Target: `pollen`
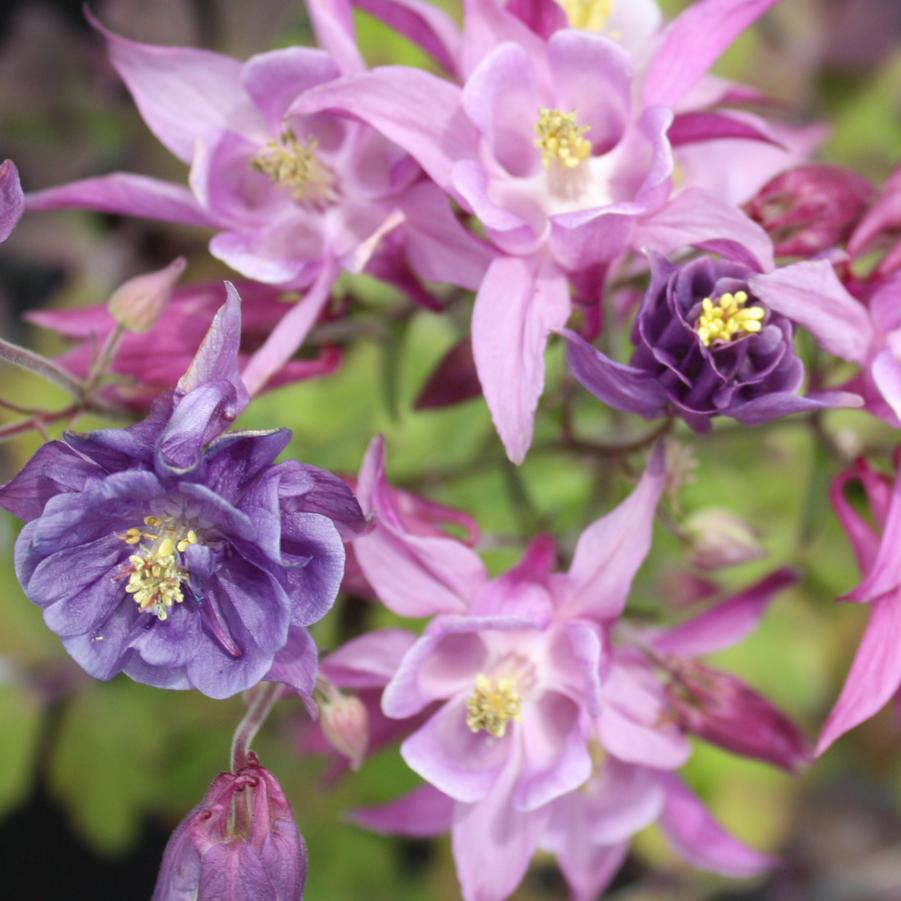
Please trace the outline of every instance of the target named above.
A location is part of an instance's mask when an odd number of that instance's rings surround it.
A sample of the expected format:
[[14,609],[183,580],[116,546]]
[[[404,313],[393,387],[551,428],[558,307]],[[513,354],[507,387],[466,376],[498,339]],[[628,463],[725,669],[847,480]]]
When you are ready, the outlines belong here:
[[702,310],[696,325],[696,330],[702,343],[707,347],[717,342],[727,343],[736,338],[760,332],[765,314],[764,308],[759,306],[745,306],[749,298],[745,290],[733,293],[725,293],[715,300],[706,297],[702,302]]
[[479,674],[476,678],[473,692],[466,701],[467,715],[466,724],[473,733],[484,731],[497,738],[502,738],[506,733],[507,725],[511,720],[517,721],[521,718],[522,698],[516,689],[516,684],[512,678],[503,677],[493,680],[483,674]]
[[614,0],[556,0],[565,12],[572,28],[599,31],[604,27],[613,12]]
[[590,126],[582,126],[577,123],[575,110],[568,113],[541,107],[536,127],[536,138],[533,144],[541,151],[543,167],[549,168],[556,163],[567,169],[575,169],[591,155],[592,144],[583,136],[590,130]]
[[140,611],[153,614],[161,621],[166,620],[172,607],[184,601],[183,583],[188,579],[188,573],[181,555],[192,545],[200,541],[194,529],[185,529],[172,517],[147,516],[143,523],[157,531],[147,531],[137,528],[130,528],[118,536],[129,546],[139,545],[129,557],[123,574],[129,577],[124,591],[132,596]]
[[272,182],[286,188],[297,203],[323,206],[333,202],[336,194],[334,173],[317,156],[318,141],[313,137],[304,142],[297,138],[293,131],[286,129],[277,140],[266,143],[252,159],[250,165],[253,170],[268,176]]

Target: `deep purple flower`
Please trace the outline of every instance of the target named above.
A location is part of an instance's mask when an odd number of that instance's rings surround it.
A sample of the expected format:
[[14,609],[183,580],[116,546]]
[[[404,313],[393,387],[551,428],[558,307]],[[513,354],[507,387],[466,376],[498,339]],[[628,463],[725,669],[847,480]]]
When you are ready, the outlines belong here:
[[[582,385],[610,406],[650,418],[672,413],[681,416],[695,431],[709,430],[711,417],[724,414],[750,425],[788,414],[832,406],[858,406],[861,398],[838,391],[800,397],[797,393],[804,379],[804,366],[794,351],[792,317],[807,323],[805,314],[793,317],[799,294],[811,308],[821,274],[818,264],[802,264],[762,275],[740,262],[702,257],[679,267],[658,254],[651,254],[651,283],[639,310],[632,334],[635,351],[628,367],[613,362],[575,334],[567,332],[569,366]],[[818,336],[827,349],[844,352],[841,328],[824,295],[822,310],[811,310],[811,318],[818,318]],[[867,321],[865,314],[848,295],[837,300],[841,314]]]
[[226,300],[191,365],[173,391],[160,396],[146,420],[127,429],[109,429],[86,434],[71,433],[42,447],[11,482],[0,488],[0,505],[27,522],[16,544],[15,566],[26,596],[43,610],[46,624],[60,636],[68,652],[92,676],[105,680],[121,672],[150,685],[180,689],[195,688],[216,699],[233,695],[264,679],[285,682],[308,694],[315,674],[316,652],[306,628],[326,613],[335,599],[343,572],[344,550],[339,529],[359,527],[362,514],[348,487],[334,475],[294,461],[274,462],[291,438],[288,430],[222,433],[248,402],[238,370],[240,299],[231,285]]
[[295,823],[290,804],[273,774],[261,766],[252,753],[246,765],[234,773],[224,771],[211,783],[202,803],[192,810],[174,832],[166,848],[152,901],[211,901],[215,899],[234,901],[297,901],[302,895],[307,869],[306,847]]

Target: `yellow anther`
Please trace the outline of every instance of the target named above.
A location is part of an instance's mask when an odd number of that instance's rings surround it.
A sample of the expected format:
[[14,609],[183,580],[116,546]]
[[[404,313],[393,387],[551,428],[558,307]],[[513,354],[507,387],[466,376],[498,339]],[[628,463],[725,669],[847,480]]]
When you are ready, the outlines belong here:
[[134,545],[139,543],[143,539],[143,534],[141,530],[137,528],[129,528],[121,537],[124,542],[129,545]]
[[163,558],[172,557],[175,552],[175,543],[171,538],[166,537],[161,542],[157,551],[158,557]]
[[506,734],[507,725],[511,720],[518,721],[521,714],[522,698],[516,689],[516,684],[512,678],[504,677],[493,680],[480,673],[476,678],[473,692],[466,701],[467,715],[466,722],[469,729],[473,732],[485,731],[497,738],[502,738]]
[[537,137],[533,143],[541,151],[544,168],[550,168],[553,163],[557,163],[568,169],[574,169],[591,155],[592,144],[583,136],[590,130],[590,126],[581,126],[577,123],[575,110],[568,113],[541,107],[536,127]]
[[333,172],[315,154],[319,142],[313,137],[302,143],[291,130],[285,130],[277,141],[271,141],[265,144],[250,162],[251,168],[268,176],[273,182],[290,190],[292,198],[301,203],[310,203],[318,205],[330,203],[335,199],[335,180]]
[[599,31],[603,28],[612,14],[615,0],[557,0],[558,4],[562,7],[566,14],[571,28]]
[[155,516],[147,516],[143,519],[145,524],[151,526],[160,526],[161,522],[160,518]]
[[738,337],[760,332],[766,313],[763,307],[757,306],[747,307],[748,295],[744,290],[733,293],[725,293],[715,300],[706,297],[702,302],[702,310],[696,325],[696,330],[701,341],[707,347],[716,342],[727,343]]
[[198,539],[196,534],[193,530],[189,530],[183,539],[179,540],[176,546],[179,552],[183,553],[191,546],[197,543]]

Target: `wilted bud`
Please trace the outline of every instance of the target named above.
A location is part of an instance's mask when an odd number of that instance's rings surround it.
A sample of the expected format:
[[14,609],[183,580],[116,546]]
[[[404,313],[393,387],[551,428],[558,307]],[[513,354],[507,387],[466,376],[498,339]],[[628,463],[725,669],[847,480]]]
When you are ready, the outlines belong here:
[[307,852],[294,820],[291,808],[275,777],[260,765],[255,755],[251,753],[246,766],[234,773],[221,773],[210,786],[202,803],[185,818],[173,834],[166,848],[152,901],[217,901],[228,898],[232,901],[295,901],[302,896],[307,868]]
[[143,332],[151,329],[161,316],[176,284],[186,266],[186,259],[179,257],[163,269],[134,277],[123,284],[113,293],[108,302],[108,312],[125,329],[132,332]]
[[777,255],[792,256],[810,256],[837,245],[846,237],[864,212],[874,192],[869,182],[853,172],[834,166],[811,164],[787,170],[769,181],[748,204],[748,214],[768,232],[774,243]]
[[320,712],[320,726],[323,734],[331,746],[350,761],[351,768],[355,770],[359,768],[367,751],[369,739],[368,713],[362,702],[355,696],[345,694],[321,675],[317,680],[317,696]]
[[666,687],[670,702],[682,728],[711,743],[744,756],[764,761],[789,771],[796,771],[808,760],[809,754],[804,736],[792,721],[768,701],[737,678],[693,661],[680,661],[673,669],[673,681]]
[[764,557],[765,552],[760,543],[759,536],[746,522],[729,510],[718,508],[706,508],[690,515],[682,525],[690,544],[688,555],[690,562],[700,569],[711,570],[735,565]]

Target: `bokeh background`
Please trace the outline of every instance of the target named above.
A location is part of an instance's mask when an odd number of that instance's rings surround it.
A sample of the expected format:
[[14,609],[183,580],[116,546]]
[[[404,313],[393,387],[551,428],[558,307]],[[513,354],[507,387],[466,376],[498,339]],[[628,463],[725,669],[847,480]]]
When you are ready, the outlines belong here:
[[[198,695],[154,690],[123,679],[93,684],[71,663],[17,585],[9,558],[17,526],[4,514],[0,532],[0,896],[26,899],[146,899],[168,834],[226,763],[231,731],[241,714],[241,699],[217,703]],[[440,411],[416,411],[413,402],[440,357],[467,333],[467,301],[442,316],[411,308],[408,301],[372,281],[360,279],[339,286],[352,298],[352,335],[340,371],[325,379],[266,394],[242,418],[247,427],[287,426],[295,430],[291,453],[310,463],[353,474],[373,433],[386,433],[393,482],[465,509],[482,524],[485,556],[496,569],[511,562],[531,534],[544,529],[560,537],[564,556],[582,527],[624,496],[631,474],[621,461],[568,454],[559,449],[559,400],[569,390],[555,346],[534,451],[520,470],[506,464],[480,398]],[[866,616],[862,609],[833,602],[857,580],[856,566],[825,495],[844,458],[866,446],[886,465],[897,437],[860,413],[826,417],[833,452],[826,452],[802,420],[747,431],[727,425],[702,438],[676,432],[698,466],[677,500],[683,512],[722,505],[745,517],[761,534],[769,559],[727,571],[724,586],[742,586],[778,563],[800,566],[805,576],[799,588],[783,593],[753,638],[715,660],[773,698],[815,736],[843,680]],[[736,883],[691,871],[674,857],[653,829],[640,835],[609,896],[618,899],[744,899],[858,901],[901,899],[901,734],[897,713],[890,709],[849,736],[798,779],[699,744],[685,775],[723,821],[744,839],[780,853],[785,864],[765,881]],[[5,2],[0,20],[0,155],[17,161],[26,190],[122,168],[181,181],[184,170],[148,133],[83,18],[79,2]],[[878,183],[901,159],[901,4],[896,0],[786,0],[730,49],[717,71],[749,82],[780,100],[778,116],[797,124],[824,125],[821,159],[853,167]],[[392,748],[333,786],[323,785],[324,759],[300,754],[306,720],[298,704],[282,703],[256,745],[287,791],[310,850],[309,901],[395,901],[458,898],[448,841],[398,841],[368,834],[342,819],[348,808],[391,799],[416,783]],[[63,349],[57,338],[22,323],[29,309],[97,304],[125,279],[187,255],[190,281],[229,275],[205,251],[205,233],[92,213],[28,214],[0,253],[0,335],[52,354]],[[143,41],[208,47],[240,57],[312,39],[300,0],[98,0],[93,8],[112,29]],[[683,547],[662,527],[633,594],[633,611],[666,618],[679,613]],[[345,597],[315,633],[324,649],[391,618],[362,598]],[[426,63],[415,49],[366,16],[358,17],[360,41],[369,62]],[[633,432],[636,423],[606,414],[587,396],[575,403],[579,433],[602,440]],[[2,366],[0,396],[54,409],[64,401],[50,387]],[[566,897],[552,860],[538,860],[516,896],[523,901]],[[9,478],[41,442],[34,433],[0,445],[0,481]],[[686,4],[662,2],[671,14]]]

